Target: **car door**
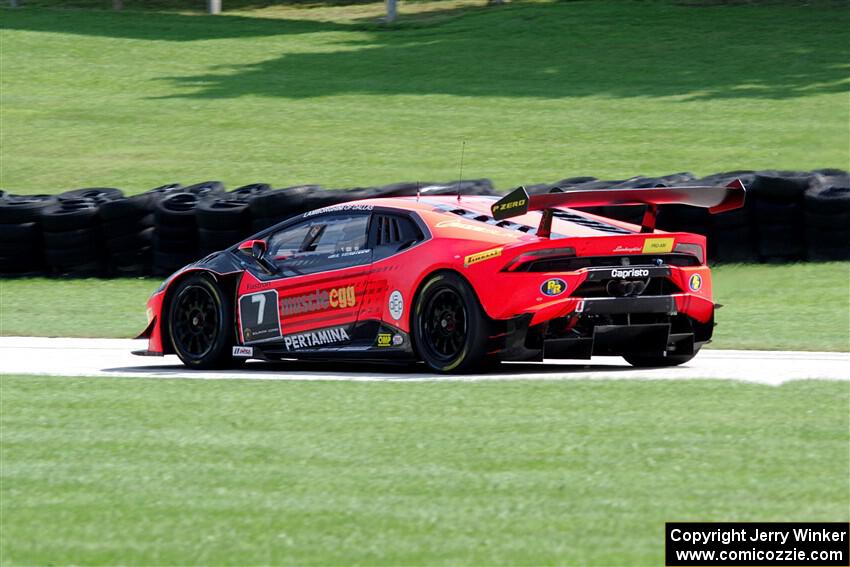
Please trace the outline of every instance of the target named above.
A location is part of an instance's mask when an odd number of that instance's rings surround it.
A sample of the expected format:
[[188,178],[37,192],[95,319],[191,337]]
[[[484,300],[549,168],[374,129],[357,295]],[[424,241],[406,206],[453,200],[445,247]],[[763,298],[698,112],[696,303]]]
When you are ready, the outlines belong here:
[[256,283],[243,281],[238,304],[240,330],[244,344],[263,342],[279,342],[284,351],[295,352],[341,347],[351,342],[366,290],[372,255],[371,249],[367,246],[368,212],[355,211],[320,214],[288,226],[268,235],[264,260],[277,274],[255,267],[246,274],[246,280],[255,279]]

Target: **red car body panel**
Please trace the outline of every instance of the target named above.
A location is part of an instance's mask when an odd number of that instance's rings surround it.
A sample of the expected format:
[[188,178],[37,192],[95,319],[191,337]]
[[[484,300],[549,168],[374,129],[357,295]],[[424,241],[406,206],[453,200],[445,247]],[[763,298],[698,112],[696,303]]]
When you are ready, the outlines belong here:
[[[417,291],[427,277],[441,270],[452,270],[467,280],[474,290],[486,315],[494,321],[510,322],[522,317],[524,328],[544,328],[548,323],[581,314],[588,303],[604,298],[584,296],[579,290],[602,270],[617,270],[618,263],[602,268],[590,265],[568,270],[534,271],[513,270],[531,258],[571,256],[576,259],[667,258],[683,245],[695,259],[683,265],[662,264],[669,273],[664,279],[664,296],[673,302],[675,315],[685,316],[696,325],[712,326],[714,307],[710,269],[704,262],[706,237],[690,233],[640,232],[641,227],[600,216],[560,207],[569,218],[553,218],[551,239],[534,235],[543,213],[534,210],[513,218],[503,227],[490,217],[494,199],[486,197],[438,197],[424,196],[365,200],[307,213],[313,217],[358,206],[371,211],[398,211],[416,216],[430,233],[423,241],[390,256],[360,265],[306,275],[267,278],[258,276],[256,271],[236,266],[239,256],[235,246],[220,255],[229,255],[227,261],[207,259],[187,267],[170,277],[147,303],[149,326],[140,336],[149,338],[148,355],[173,353],[164,324],[169,294],[175,283],[189,273],[204,272],[217,279],[232,282],[236,344],[264,344],[242,326],[247,313],[274,296],[262,293],[274,291],[279,331],[271,330],[275,345],[292,336],[297,351],[299,334],[329,328],[350,329],[369,321],[402,336],[410,352],[411,312]],[[393,292],[402,294],[402,316],[390,306]],[[323,349],[329,353],[345,345],[344,341]],[[543,293],[543,285],[554,285],[552,294]],[[266,238],[275,228],[252,238]],[[630,281],[630,277],[617,278],[612,275],[608,279]],[[306,217],[302,215],[278,226]],[[580,223],[568,219],[580,216]]]

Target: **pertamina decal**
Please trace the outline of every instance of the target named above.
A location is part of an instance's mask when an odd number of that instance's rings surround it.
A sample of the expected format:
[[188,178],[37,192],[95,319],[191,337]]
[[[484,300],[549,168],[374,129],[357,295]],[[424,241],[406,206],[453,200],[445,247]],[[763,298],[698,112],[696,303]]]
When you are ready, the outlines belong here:
[[287,350],[297,350],[307,348],[312,348],[341,342],[348,341],[350,338],[345,327],[332,327],[315,331],[283,336],[284,345]]
[[481,262],[501,256],[503,247],[496,248],[473,254],[469,255],[464,258],[464,267],[467,267],[473,264]]
[[689,286],[692,291],[699,291],[702,286],[702,277],[698,274],[693,274],[689,279]]
[[671,252],[673,249],[674,238],[646,238],[642,251],[644,253],[664,253]]
[[295,315],[330,309],[342,309],[356,306],[357,299],[354,285],[349,285],[328,290],[321,290],[302,295],[282,298],[280,302],[280,310],[283,315]]
[[563,279],[557,278],[554,278],[544,281],[540,289],[542,294],[548,296],[552,297],[560,295],[567,290],[567,284]]

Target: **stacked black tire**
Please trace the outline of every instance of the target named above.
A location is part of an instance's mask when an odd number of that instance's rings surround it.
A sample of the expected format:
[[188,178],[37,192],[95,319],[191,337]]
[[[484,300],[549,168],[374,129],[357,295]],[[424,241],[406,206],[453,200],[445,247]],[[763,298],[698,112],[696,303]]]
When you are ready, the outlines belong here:
[[806,256],[805,240],[802,234],[803,219],[802,215],[804,195],[811,181],[811,174],[792,172],[760,172],[754,176],[752,183],[748,187],[749,210],[753,213],[752,224],[755,231],[756,248],[758,259],[763,262],[786,262],[803,260]]
[[0,197],[0,277],[42,275],[46,270],[43,241],[43,231],[41,223],[41,211],[56,202],[56,196],[40,195],[19,196],[3,193]]
[[323,206],[327,206],[336,202],[342,202],[342,199],[333,199],[329,197],[330,192],[317,185],[301,185],[290,187],[266,190],[249,198],[249,209],[252,231],[258,232],[274,225],[281,221],[301,213]]
[[826,171],[822,174],[816,173],[812,183],[804,196],[805,234],[809,260],[841,260],[850,259],[850,176],[845,172]]
[[224,185],[217,181],[207,181],[168,193],[156,201],[154,208],[153,258],[152,273],[158,276],[167,276],[187,264],[198,260],[201,256],[198,237],[197,206],[201,200],[224,192]]
[[205,256],[213,252],[224,249],[238,242],[253,233],[249,201],[270,191],[270,185],[263,183],[256,183],[240,187],[233,191],[209,195],[198,202],[196,217],[198,228],[199,254]]
[[44,231],[44,247],[49,273],[56,276],[87,277],[96,277],[106,275],[106,262],[105,241],[102,234],[99,218],[99,210],[102,205],[112,200],[124,198],[122,191],[114,188],[88,188],[64,192],[57,197],[57,202],[42,209],[42,223]]
[[152,247],[154,228],[154,210],[157,202],[164,197],[181,189],[182,185],[175,183],[155,188],[138,195],[108,201],[102,204],[98,210],[107,256],[107,268],[110,275],[127,277],[132,276],[143,276],[151,273],[153,256]]

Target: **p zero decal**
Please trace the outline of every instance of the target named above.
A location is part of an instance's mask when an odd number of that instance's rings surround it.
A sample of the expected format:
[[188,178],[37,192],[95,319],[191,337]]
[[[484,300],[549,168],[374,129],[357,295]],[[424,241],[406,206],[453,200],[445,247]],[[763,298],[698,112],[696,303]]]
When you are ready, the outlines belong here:
[[503,247],[496,248],[473,254],[469,255],[464,258],[464,267],[465,267],[494,258],[501,256]]
[[642,253],[665,253],[673,251],[674,238],[647,238],[644,243],[642,250]]
[[278,295],[275,289],[241,296],[239,300],[239,317],[241,334],[244,344],[276,339],[281,336],[280,319],[278,313]]
[[567,289],[567,284],[563,279],[557,278],[552,278],[545,281],[541,286],[540,290],[543,295],[552,297],[562,295]]

